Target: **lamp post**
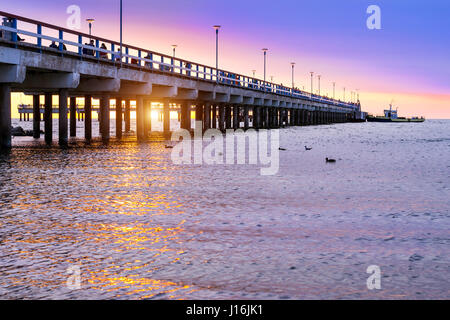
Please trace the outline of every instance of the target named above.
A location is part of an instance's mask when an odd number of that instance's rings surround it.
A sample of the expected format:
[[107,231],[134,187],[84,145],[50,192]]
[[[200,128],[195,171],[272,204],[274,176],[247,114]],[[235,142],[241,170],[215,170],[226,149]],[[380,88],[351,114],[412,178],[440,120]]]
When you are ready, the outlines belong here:
[[92,29],[92,23],[96,20],[92,18],[89,18],[85,20],[88,22],[89,26],[89,33],[90,39],[91,41],[91,37],[92,31],[91,33]]
[[320,97],[320,85],[321,75],[316,76],[318,77],[318,94]]
[[273,83],[273,80],[274,76],[271,76],[271,83]]
[[174,59],[176,55],[176,51],[177,45],[175,44],[171,46],[173,50],[173,57]]
[[266,63],[267,53],[268,49],[267,48],[263,48],[262,50],[264,54],[264,86],[265,88],[266,80]]
[[218,66],[218,43],[219,29],[222,27],[219,25],[214,25],[213,28],[215,29],[216,39],[216,80],[218,83],[218,73],[219,75]]
[[253,76],[254,79],[255,77],[256,70],[252,70]]
[[294,72],[295,64],[296,64],[295,62],[291,62],[292,70],[292,90],[294,90]]
[[122,60],[123,38],[123,11],[122,0],[120,0],[120,64],[122,67]]
[[311,97],[313,94],[313,78],[314,72],[310,72],[311,76],[311,92],[310,90],[311,93]]
[[343,91],[343,100],[345,103],[345,92],[346,88],[344,86]]
[[356,102],[359,103],[359,89],[356,89],[356,93],[357,97],[356,96],[357,100]]
[[333,83],[333,99],[335,99],[335,87],[336,83],[334,81]]

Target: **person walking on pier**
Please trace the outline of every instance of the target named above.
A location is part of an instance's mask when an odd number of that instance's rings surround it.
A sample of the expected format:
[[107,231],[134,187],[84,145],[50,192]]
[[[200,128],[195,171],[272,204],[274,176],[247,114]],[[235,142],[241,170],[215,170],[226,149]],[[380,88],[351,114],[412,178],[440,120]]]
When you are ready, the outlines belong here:
[[117,62],[121,62],[121,53],[120,49],[118,49],[116,54],[114,55],[115,57],[115,61]]
[[50,48],[54,49],[58,49],[58,47],[55,41],[52,41],[52,42],[49,47]]
[[[99,55],[100,57],[100,58],[104,59],[108,59],[108,54],[106,52],[100,51]],[[103,44],[102,42],[101,49],[106,50],[107,50],[107,48],[104,42]]]
[[[144,66],[148,68],[152,68],[152,63],[147,61],[146,60]],[[151,57],[150,53],[146,53],[148,54],[143,58],[145,59],[152,60],[152,55]]]
[[191,74],[191,70],[190,72],[192,65],[191,67],[191,63],[187,62],[185,64],[186,69],[188,69],[186,72],[187,76],[190,76]]

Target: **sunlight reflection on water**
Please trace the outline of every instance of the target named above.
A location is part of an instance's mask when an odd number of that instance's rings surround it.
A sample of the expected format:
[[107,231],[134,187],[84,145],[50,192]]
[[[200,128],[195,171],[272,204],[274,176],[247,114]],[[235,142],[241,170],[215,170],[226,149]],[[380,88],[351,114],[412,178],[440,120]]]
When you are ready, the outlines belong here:
[[[172,165],[169,151],[159,137],[153,142],[138,144],[132,137],[106,147],[96,144],[85,149],[82,144],[68,150],[48,148],[25,142],[0,160],[0,298],[101,299],[193,299],[378,298],[449,298],[449,257],[450,167],[443,159],[450,159],[450,121],[428,121],[422,125],[354,124],[282,129],[280,144],[288,150],[280,153],[280,172],[274,176],[260,176],[258,166],[220,166]],[[383,289],[376,293],[366,289],[366,267],[372,264],[380,265],[383,273]],[[68,290],[66,268],[73,264],[81,266],[82,286],[80,290]],[[331,155],[339,160],[335,165],[327,165],[323,159]],[[305,152],[304,145],[312,146],[313,150]]]

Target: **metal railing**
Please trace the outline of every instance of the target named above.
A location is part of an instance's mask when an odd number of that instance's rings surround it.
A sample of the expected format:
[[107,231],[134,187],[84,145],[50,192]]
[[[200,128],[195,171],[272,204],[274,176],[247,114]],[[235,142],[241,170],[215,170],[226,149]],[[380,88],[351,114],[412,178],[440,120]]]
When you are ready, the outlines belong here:
[[[259,91],[317,102],[332,104],[340,107],[354,109],[359,107],[355,104],[345,102],[314,94],[255,78],[223,70],[186,60],[130,45],[122,44],[122,52],[120,52],[120,43],[115,41],[79,32],[0,11],[0,17],[3,17],[3,23],[0,27],[0,39],[17,45],[31,45],[41,51],[53,51],[60,54],[73,55],[85,60],[93,59],[99,62],[109,63],[129,68],[138,68],[144,71],[166,73],[198,80],[214,82],[223,85]],[[29,25],[35,28],[36,32],[18,28],[18,22]],[[46,31],[57,31],[58,37],[45,34]],[[19,35],[35,39],[34,43],[22,39]],[[75,37],[76,41],[67,39],[64,35]],[[50,46],[42,45],[45,41],[51,42]],[[86,39],[90,42],[83,44]],[[115,51],[116,46],[119,50]]]

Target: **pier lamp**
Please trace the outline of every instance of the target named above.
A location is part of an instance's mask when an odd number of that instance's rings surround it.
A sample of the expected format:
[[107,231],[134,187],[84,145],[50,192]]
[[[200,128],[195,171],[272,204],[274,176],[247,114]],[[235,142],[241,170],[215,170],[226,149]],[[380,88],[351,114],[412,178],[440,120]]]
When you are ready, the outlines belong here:
[[177,45],[176,44],[172,45],[171,46],[173,50],[173,57],[174,59],[176,55],[176,51]]
[[265,87],[266,79],[266,65],[267,53],[268,49],[267,48],[263,48],[262,50],[264,54],[264,85]]
[[294,90],[294,72],[295,64],[296,64],[295,62],[291,62],[292,70],[292,90]]
[[256,70],[252,70],[253,76],[254,79],[255,77]]
[[333,83],[333,99],[335,99],[335,87],[336,83],[334,81]]
[[311,92],[310,90],[311,93],[311,97],[313,94],[313,80],[314,72],[310,72],[311,76]]
[[346,88],[344,86],[343,91],[343,100],[345,103],[345,92]]
[[92,18],[89,18],[85,20],[88,22],[89,26],[89,35],[91,38],[92,28],[92,23],[96,20]]
[[271,83],[273,83],[273,80],[274,76],[269,77],[271,78]]
[[218,77],[219,73],[218,68],[218,41],[219,31],[221,27],[221,25],[214,25],[213,27],[215,31],[216,37],[216,81],[218,81]]
[[318,77],[318,94],[320,97],[320,85],[321,75],[316,76]]

